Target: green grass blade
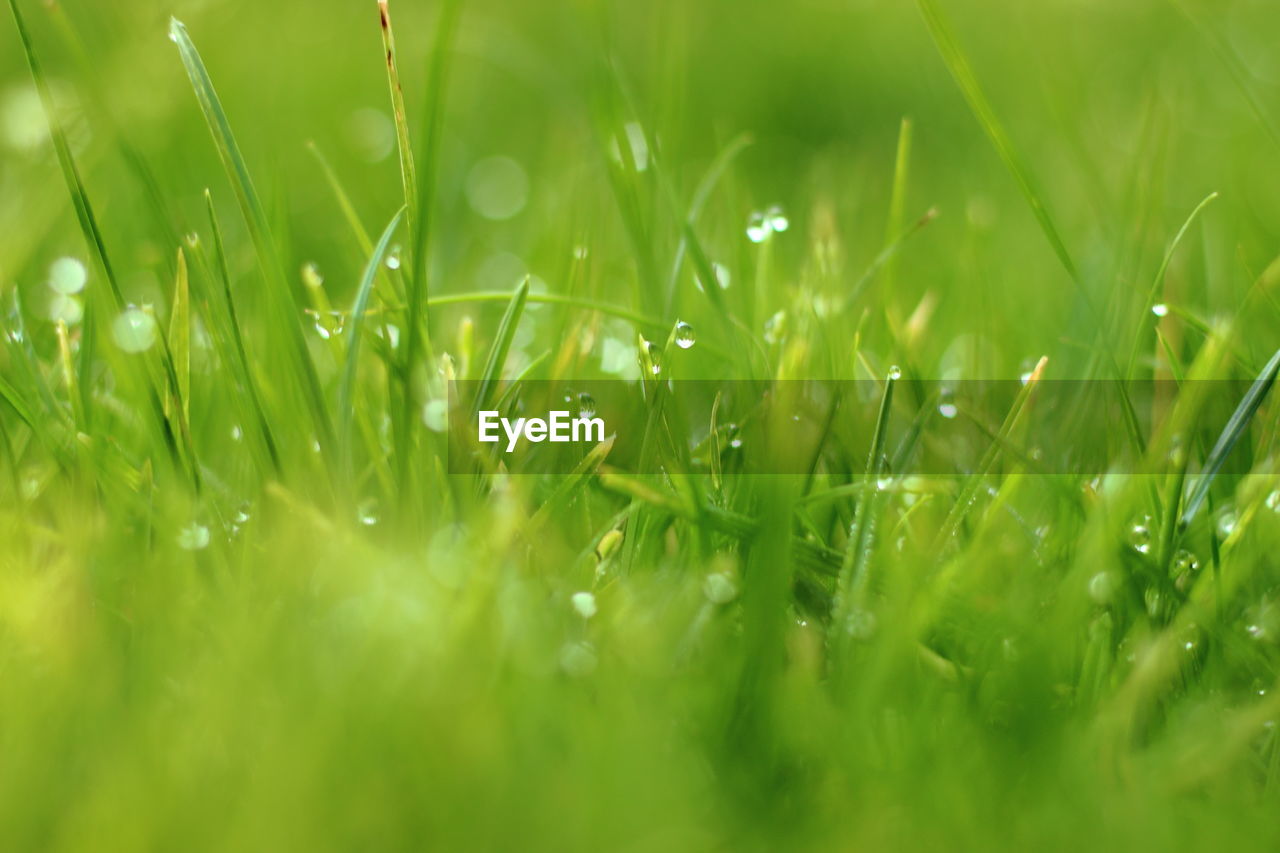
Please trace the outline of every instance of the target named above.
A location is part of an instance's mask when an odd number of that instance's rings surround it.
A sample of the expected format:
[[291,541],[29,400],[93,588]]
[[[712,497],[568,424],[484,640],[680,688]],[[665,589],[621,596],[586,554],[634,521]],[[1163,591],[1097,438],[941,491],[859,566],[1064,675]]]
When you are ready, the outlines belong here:
[[170,37],[177,44],[183,64],[246,222],[268,285],[269,297],[279,316],[279,325],[284,328],[317,436],[321,446],[331,451],[334,441],[334,430],[326,407],[317,372],[308,351],[301,323],[302,306],[287,282],[266,212],[255,189],[244,160],[206,68],[184,25],[176,19],[171,19]]
[[[913,139],[913,122],[905,117],[901,120],[896,151],[893,180],[882,252],[887,250],[899,240],[903,227]],[[885,259],[881,276],[881,292],[882,304],[886,312],[891,312],[896,253]]]
[[[108,285],[116,311],[123,307],[124,301],[91,203],[71,150],[65,131],[58,119],[56,105],[36,53],[27,27],[16,0],[8,0],[28,65],[43,108],[61,172],[70,195],[82,234],[101,274]],[[79,355],[79,409],[83,414],[82,430],[89,431],[93,422],[92,368],[96,358],[97,312],[108,307],[91,293],[87,299]]]
[[1213,482],[1233,449],[1252,421],[1275,382],[1280,369],[1280,350],[1277,350],[1247,391],[1206,458],[1205,463],[1182,517],[1183,526],[1190,523],[1207,497]]
[[391,241],[405,213],[403,206],[391,219],[369,257],[351,310],[349,339],[343,372],[338,393],[339,441],[346,462],[346,474],[350,475],[351,434],[356,376],[358,369],[361,339],[366,313],[376,279]]
[[595,475],[614,446],[616,436],[610,436],[590,450],[586,455],[563,480],[531,518],[526,529],[526,534],[531,535],[535,533],[569,502],[575,493]]
[[1169,245],[1152,283],[1140,314],[1139,326],[1126,367],[1124,377],[1126,381],[1131,380],[1142,338],[1141,329],[1145,328],[1152,308],[1157,302],[1163,286],[1165,275],[1175,253],[1188,230],[1203,210],[1220,196],[1217,192],[1212,192],[1201,201],[1191,212]]
[[191,375],[191,318],[188,268],[184,252],[179,248],[177,257],[175,284],[169,329],[168,344],[174,367],[177,383],[175,393],[184,418],[189,420]]
[[1018,185],[1058,259],[1073,280],[1078,280],[1077,268],[1051,217],[1029,172],[1005,129],[997,117],[949,23],[942,13],[936,0],[916,0],[941,56],[960,89],[974,115]]
[[[262,405],[261,396],[246,350],[233,294],[222,232],[210,192],[205,190],[206,210],[213,237],[215,267],[217,276],[222,286],[222,291],[229,329],[230,347],[223,347],[230,352],[223,355],[227,363],[233,365],[248,398],[262,448],[273,472],[279,477],[282,473],[282,466],[273,432]],[[217,336],[216,340],[223,341],[223,336]]]
[[844,647],[845,628],[865,606],[867,573],[874,531],[873,507],[876,494],[876,481],[883,469],[889,417],[891,413],[895,387],[901,374],[895,368],[886,378],[856,510],[854,523],[845,552],[838,581],[833,617],[833,622],[841,639],[839,649]]
[[513,339],[527,302],[529,282],[527,277],[519,285],[510,299],[508,306],[500,323],[481,376],[473,407],[474,411],[487,410],[493,399],[501,380],[502,371]]
[[386,70],[395,126],[407,226],[410,233],[415,235],[419,215],[417,175],[402,88],[397,65],[394,32],[391,24],[388,0],[379,0],[380,26],[385,56]]

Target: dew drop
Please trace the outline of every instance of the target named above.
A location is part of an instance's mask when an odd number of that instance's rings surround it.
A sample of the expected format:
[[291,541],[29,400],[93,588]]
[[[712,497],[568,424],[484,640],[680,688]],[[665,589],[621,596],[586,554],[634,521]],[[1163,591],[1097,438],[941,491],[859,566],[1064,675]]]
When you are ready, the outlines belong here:
[[729,269],[725,266],[719,263],[712,263],[712,268],[718,285],[722,290],[727,289],[731,286],[732,277]]
[[1166,303],[1157,303],[1152,306],[1151,311],[1153,315],[1159,318],[1166,317],[1170,311]]
[[1129,542],[1132,548],[1140,554],[1147,554],[1150,550],[1152,535],[1151,530],[1152,520],[1150,516],[1144,515],[1131,526],[1129,533]]
[[780,340],[785,326],[786,316],[785,311],[779,310],[766,320],[763,330],[764,340],[771,345],[776,343]]
[[708,574],[703,583],[703,593],[707,600],[713,604],[722,605],[731,602],[738,597],[738,585],[731,574],[722,571]]
[[49,272],[48,286],[57,293],[71,295],[78,293],[84,289],[87,281],[87,271],[83,263],[74,257],[64,257],[56,260],[52,263]]
[[402,250],[400,245],[396,244],[391,247],[386,254],[384,261],[385,266],[391,270],[400,270],[402,262],[401,258]]
[[361,502],[357,508],[357,517],[360,524],[364,526],[376,526],[380,521],[378,501],[374,498],[370,498]]
[[230,432],[230,436],[232,440],[238,442],[243,439],[243,429],[238,425],[232,425]]
[[856,640],[865,642],[873,638],[878,628],[878,621],[873,612],[859,609],[849,614],[845,621],[844,628],[847,635]]
[[760,212],[754,212],[749,216],[746,232],[748,239],[752,242],[757,244],[762,243],[770,236],[772,230],[770,225],[764,214]]
[[208,527],[195,522],[193,522],[180,531],[177,538],[177,544],[182,550],[193,551],[202,550],[210,544],[210,533]]
[[782,208],[777,205],[773,205],[765,212],[764,217],[771,230],[776,233],[781,233],[787,231],[789,227],[789,220]]
[[324,340],[329,340],[344,333],[346,317],[343,312],[333,311],[317,311],[313,309],[304,309],[304,313],[310,318],[317,334]]
[[55,323],[60,322],[68,326],[76,325],[83,319],[83,305],[77,297],[60,293],[54,295],[49,304],[49,319]]
[[1117,579],[1113,573],[1106,571],[1101,571],[1092,576],[1088,585],[1088,592],[1090,596],[1096,603],[1104,605],[1110,603],[1115,597],[1118,587]]
[[1224,538],[1230,537],[1235,530],[1238,522],[1238,517],[1234,509],[1230,507],[1225,507],[1219,514],[1217,518],[1217,529],[1220,535]]
[[950,419],[956,418],[958,414],[958,409],[955,403],[944,399],[944,401],[939,404],[938,409],[939,413],[943,418]]
[[571,597],[571,603],[573,608],[580,617],[585,620],[590,620],[597,612],[597,603],[594,594],[588,591],[575,592]]
[[1199,571],[1200,565],[1195,554],[1187,550],[1183,549],[1178,551],[1173,558],[1171,565],[1171,569],[1175,576],[1179,576],[1190,573],[1195,573]]
[[675,344],[682,349],[689,349],[695,345],[696,341],[696,336],[693,327],[689,324],[680,320],[675,326],[674,335]]
[[1149,586],[1144,593],[1144,605],[1149,618],[1158,620],[1163,618],[1165,609],[1165,598],[1159,589],[1155,586]]
[[301,273],[303,282],[306,286],[313,289],[317,289],[322,287],[324,283],[324,277],[317,264],[313,262],[307,262],[301,269]]
[[157,335],[157,324],[153,314],[148,310],[131,305],[118,315],[112,325],[112,337],[121,350],[128,353],[138,353],[148,350],[155,342]]
[[578,395],[578,417],[586,419],[594,417],[597,411],[595,399],[591,394],[584,392]]
[[1265,500],[1265,504],[1267,508],[1274,512],[1280,512],[1280,490],[1274,490],[1268,494]]
[[902,370],[898,365],[894,365],[889,368],[888,375],[888,380],[898,381],[902,376]]
[[448,426],[448,401],[444,399],[433,399],[423,405],[423,420],[428,429],[434,432],[441,433],[445,432]]

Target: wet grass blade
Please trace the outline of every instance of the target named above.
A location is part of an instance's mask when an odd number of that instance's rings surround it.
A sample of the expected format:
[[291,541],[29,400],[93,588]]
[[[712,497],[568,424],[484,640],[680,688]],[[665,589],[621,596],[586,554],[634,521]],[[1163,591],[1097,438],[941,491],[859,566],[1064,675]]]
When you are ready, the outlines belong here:
[[856,508],[853,526],[842,562],[837,588],[833,617],[839,636],[844,637],[843,627],[865,606],[867,571],[874,531],[873,511],[877,480],[883,469],[889,417],[891,413],[895,387],[900,375],[895,369],[887,376]]
[[614,446],[616,436],[611,436],[592,448],[586,455],[562,481],[528,522],[526,532],[531,535],[537,531],[572,498],[575,493],[595,475]]
[[407,227],[412,235],[416,232],[419,213],[418,200],[418,184],[406,109],[397,65],[394,32],[391,24],[388,0],[379,0],[380,26],[385,56],[387,76],[396,133]]
[[1280,351],[1277,351],[1251,385],[1206,458],[1204,466],[1182,516],[1182,522],[1184,526],[1190,523],[1207,497],[1214,480],[1242,435],[1247,429],[1273,386],[1280,371]]
[[527,277],[516,289],[501,320],[492,346],[482,373],[473,406],[473,411],[487,410],[493,399],[501,380],[502,371],[514,337],[527,302],[529,282]]
[[1078,280],[1077,268],[1021,157],[995,113],[949,23],[942,13],[936,0],[916,0],[941,56],[949,71],[959,87],[971,110],[1019,187],[1058,259],[1073,280]]
[[[58,117],[56,105],[36,53],[27,27],[16,0],[8,0],[28,65],[43,108],[59,165],[73,204],[80,229],[99,271],[107,283],[116,309],[122,308],[124,303],[91,202],[71,150],[65,131]],[[82,414],[81,429],[90,431],[93,418],[92,379],[91,371],[96,358],[97,311],[107,308],[91,292],[87,299],[79,352],[78,385],[80,397],[77,408]]]
[[[222,232],[210,192],[205,190],[206,209],[213,237],[215,267],[217,276],[222,286],[222,291],[229,329],[230,347],[224,346],[224,357],[227,363],[233,366],[249,399],[252,413],[258,427],[258,434],[271,469],[279,477],[282,473],[282,466],[272,430],[262,405],[260,393],[250,365],[231,288],[229,267],[227,263]],[[223,341],[223,336],[217,336],[216,340]]]
[[178,386],[173,390],[184,421],[189,419],[190,406],[191,364],[190,352],[191,334],[191,321],[188,268],[184,252],[179,248],[177,255],[175,284],[169,330],[168,345]]
[[318,375],[309,353],[301,323],[302,307],[288,284],[266,212],[255,189],[244,160],[205,66],[184,25],[176,19],[171,19],[170,37],[177,44],[183,64],[244,217],[268,287],[270,301],[279,316],[277,325],[284,329],[317,436],[323,448],[333,450],[334,430],[325,403]]
[[[882,253],[889,250],[899,240],[903,230],[903,220],[905,208],[913,137],[913,125],[910,119],[905,117],[901,120],[895,159],[893,181]],[[882,305],[887,312],[891,310],[896,253],[890,255],[883,263],[881,277],[881,291]]]
[[346,463],[344,467],[348,476],[350,475],[351,431],[354,401],[354,391],[359,360],[361,338],[366,313],[376,279],[391,241],[405,213],[405,208],[401,208],[389,222],[369,257],[351,310],[350,323],[350,334],[343,373],[338,392],[339,441]]
[[1220,195],[1216,192],[1212,192],[1207,196],[1194,208],[1178,231],[1168,247],[1150,288],[1140,315],[1139,325],[1125,370],[1124,377],[1126,381],[1131,380],[1142,338],[1141,330],[1145,327],[1153,307],[1159,299],[1166,273],[1174,255],[1187,232],[1202,211]]

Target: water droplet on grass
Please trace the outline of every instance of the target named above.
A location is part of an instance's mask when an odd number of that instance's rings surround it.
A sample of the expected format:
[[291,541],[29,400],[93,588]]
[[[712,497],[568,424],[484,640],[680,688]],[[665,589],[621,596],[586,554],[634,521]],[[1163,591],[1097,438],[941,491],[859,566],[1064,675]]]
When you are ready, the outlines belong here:
[[1179,576],[1185,574],[1198,572],[1201,567],[1195,554],[1187,550],[1183,549],[1178,551],[1173,558],[1171,565],[1171,569],[1175,576]]
[[1131,526],[1129,533],[1129,542],[1131,547],[1140,554],[1147,554],[1150,549],[1152,535],[1151,530],[1152,520],[1150,516],[1144,515]]
[[1096,603],[1104,605],[1108,604],[1114,599],[1119,585],[1116,577],[1112,572],[1102,571],[1092,576],[1088,585],[1088,592],[1090,596]]
[[203,550],[210,544],[210,533],[208,527],[196,522],[193,522],[180,531],[177,538],[177,544],[181,549],[189,551]]
[[306,314],[311,318],[316,332],[324,340],[329,340],[342,334],[345,330],[346,315],[342,312],[336,311],[318,311],[311,309],[304,309]]
[[139,353],[147,350],[154,345],[157,335],[157,324],[153,314],[148,310],[134,306],[129,306],[113,321],[112,328],[113,338],[120,349],[128,353]]
[[718,285],[722,290],[727,289],[731,286],[732,277],[729,269],[725,266],[719,263],[712,263],[712,268]]
[[1165,597],[1159,589],[1155,586],[1149,586],[1144,593],[1144,605],[1147,613],[1150,618],[1156,620],[1162,620],[1165,616]]
[[855,610],[846,618],[844,627],[847,635],[856,640],[865,642],[873,638],[878,628],[878,621],[874,613],[866,610]]
[[315,289],[321,288],[324,283],[324,277],[317,264],[313,262],[307,262],[301,269],[301,274],[303,282],[307,287]]
[[1274,512],[1280,512],[1280,490],[1274,490],[1268,494],[1265,500],[1265,504],[1267,508]]
[[902,378],[902,371],[900,367],[896,365],[894,365],[889,368],[888,374],[888,379],[896,381]]
[[50,267],[49,273],[48,286],[57,293],[68,295],[76,294],[83,290],[87,281],[87,271],[83,263],[74,257],[63,257],[54,261]]
[[448,428],[448,401],[444,399],[434,399],[425,403],[423,407],[423,422],[432,432],[442,433]]
[[763,329],[764,340],[770,344],[776,344],[781,338],[785,326],[786,316],[785,311],[779,310],[772,315],[765,323]]
[[1234,509],[1230,507],[1224,507],[1217,516],[1217,529],[1220,535],[1224,538],[1230,537],[1235,530],[1238,522],[1238,517]]
[[580,617],[585,620],[591,619],[597,612],[597,604],[594,594],[588,591],[575,592],[571,597],[571,603],[573,608]]
[[387,268],[391,270],[400,270],[402,262],[401,256],[402,252],[402,247],[397,244],[391,247],[387,252],[384,259],[384,263]]
[[1151,311],[1153,315],[1159,318],[1167,317],[1169,310],[1167,305],[1163,303],[1157,303],[1152,306]]
[[675,344],[682,349],[688,349],[694,346],[696,342],[696,336],[693,327],[689,324],[680,320],[675,326],[674,335]]
[[60,322],[68,326],[77,325],[83,318],[83,305],[77,297],[64,294],[55,294],[49,304],[49,319],[55,323]]
[[581,418],[592,418],[596,413],[596,400],[588,393],[584,392],[578,395],[578,416]]
[[764,218],[771,230],[776,233],[781,233],[787,231],[789,227],[789,220],[781,207],[777,205],[773,205],[765,211]]
[[746,232],[747,237],[751,242],[759,244],[767,240],[771,233],[771,229],[764,214],[760,212],[753,212],[749,217]]
[[380,519],[379,514],[379,506],[378,501],[374,498],[370,498],[361,502],[357,509],[357,517],[360,524],[364,526],[374,526],[378,524]]
[[714,572],[707,575],[703,583],[703,593],[709,602],[720,605],[726,604],[736,599],[738,595],[738,587],[734,578],[728,572]]

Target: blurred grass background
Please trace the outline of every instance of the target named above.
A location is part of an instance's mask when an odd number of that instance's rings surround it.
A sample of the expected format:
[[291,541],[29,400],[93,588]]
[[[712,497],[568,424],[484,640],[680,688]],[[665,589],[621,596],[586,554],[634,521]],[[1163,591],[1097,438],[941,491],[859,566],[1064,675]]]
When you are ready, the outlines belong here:
[[[65,467],[6,408],[3,422],[17,449],[0,508],[0,847],[7,849],[975,849],[1275,849],[1280,753],[1275,735],[1278,619],[1273,447],[1258,447],[1255,477],[1223,479],[1216,516],[1189,540],[1205,570],[1178,617],[1143,614],[1149,549],[1130,540],[1147,507],[1145,481],[1068,484],[1013,479],[990,492],[942,555],[932,545],[948,507],[886,497],[873,553],[879,633],[841,669],[830,664],[825,610],[790,597],[792,506],[802,486],[786,479],[725,489],[725,506],[752,512],[768,532],[747,549],[686,519],[617,520],[636,506],[594,487],[535,532],[528,526],[547,490],[520,477],[451,503],[424,449],[410,494],[380,491],[380,515],[295,462],[280,483],[229,438],[235,389],[224,370],[195,368],[191,426],[215,482],[193,495],[129,418]],[[727,302],[754,340],[778,309],[798,319],[786,347],[856,338],[860,360],[798,359],[791,375],[861,376],[908,361],[922,376],[1017,377],[1047,353],[1058,378],[1093,378],[1100,349],[1124,362],[1168,241],[1201,198],[1221,193],[1174,258],[1163,297],[1180,312],[1166,352],[1144,339],[1142,371],[1161,374],[1203,355],[1208,376],[1252,376],[1280,342],[1268,269],[1280,239],[1280,18],[1268,1],[962,0],[944,8],[1081,269],[1079,288],[1065,272],[949,75],[915,4],[866,0],[586,2],[467,0],[451,50],[429,278],[432,296],[511,289],[528,274],[533,292],[574,293],[699,329],[682,375],[748,375],[753,367],[685,268],[669,308],[644,278],[609,182],[604,100],[621,79],[635,100],[622,117],[647,131],[679,198],[687,200],[721,150],[750,134],[698,219],[698,238],[728,274]],[[266,385],[289,370],[272,347],[252,249],[167,28],[175,14],[198,43],[264,200],[293,285],[313,263],[333,304],[351,303],[365,257],[306,143],[323,150],[373,234],[403,202],[375,3],[343,0],[32,2],[23,5],[128,300],[170,310],[176,248],[190,231],[208,243],[203,191],[213,188],[246,329]],[[55,258],[87,257],[15,32],[0,32],[0,296],[21,293],[34,350],[63,402],[46,279]],[[892,278],[832,310],[884,246],[900,120],[915,129],[904,223],[939,212],[898,254]],[[411,124],[420,122],[438,4],[401,1],[392,8]],[[484,349],[503,310],[450,304],[430,316],[437,351],[468,351],[466,317]],[[512,369],[561,344],[564,313],[531,306],[514,342]],[[679,235],[651,183],[637,182],[663,283]],[[236,529],[192,550],[181,530],[217,504]],[[744,236],[751,214],[777,204],[791,221],[764,249]],[[586,341],[572,371],[605,375],[605,334],[570,325]],[[289,456],[308,458],[307,425],[273,394]],[[121,156],[121,137],[138,150],[168,211],[161,217]],[[936,299],[922,333],[906,337],[881,315],[908,316]],[[85,46],[77,58],[50,9],[64,12]],[[336,372],[318,338],[308,340],[327,384]],[[589,588],[601,610],[585,619],[571,595]],[[853,505],[828,519],[842,550]],[[103,377],[102,400],[142,407]],[[622,552],[609,552],[601,532],[626,528]],[[359,407],[380,417],[383,400],[371,392]],[[1107,591],[1122,576],[1133,595]]]
[[[508,287],[523,267],[552,282],[570,240],[590,242],[609,288],[630,274],[631,257],[606,184],[590,115],[600,63],[611,56],[632,82],[645,125],[659,138],[676,180],[691,187],[721,147],[744,131],[754,138],[713,200],[704,237],[731,271],[742,272],[740,233],[750,210],[778,202],[806,230],[833,227],[851,264],[870,258],[882,240],[898,121],[908,115],[917,122],[909,216],[936,205],[942,213],[923,246],[904,254],[897,302],[908,312],[927,288],[941,295],[933,346],[940,350],[958,333],[980,333],[1001,343],[994,368],[1006,375],[1043,346],[1043,331],[1078,306],[1071,288],[939,61],[916,9],[905,3],[656,3],[634,8],[616,3],[475,3],[468,6],[457,38],[443,142],[437,258],[441,290]],[[968,1],[950,14],[997,109],[1036,174],[1069,242],[1109,303],[1133,311],[1142,285],[1118,259],[1157,257],[1184,214],[1211,190],[1224,196],[1211,222],[1222,250],[1190,260],[1214,271],[1203,293],[1186,294],[1209,311],[1235,305],[1250,281],[1239,261],[1258,271],[1269,262],[1277,210],[1276,142],[1253,114],[1207,37],[1167,2],[1010,4]],[[203,188],[215,184],[220,171],[164,30],[172,13],[193,27],[260,186],[286,225],[294,261],[314,260],[339,291],[353,286],[360,262],[305,143],[313,139],[333,162],[367,224],[393,208],[399,189],[375,14],[360,2],[323,6],[130,2],[64,5],[84,39],[100,92],[114,117],[154,170],[164,194],[189,222],[201,221]],[[41,125],[19,51],[13,39],[0,64],[9,125],[0,263],[17,282],[76,245],[48,146],[21,144]],[[126,290],[157,299],[167,274],[141,198],[101,130],[81,127],[108,239],[131,250]],[[1266,3],[1236,2],[1197,8],[1229,43],[1263,107],[1275,103],[1280,81],[1266,36],[1276,25]],[[488,156],[512,157],[530,181],[527,203],[507,222],[489,222],[468,205],[464,188],[470,168]],[[435,8],[430,3],[396,9],[410,109],[421,101]],[[73,111],[88,94],[75,84],[80,73],[45,26],[50,73]],[[808,247],[794,239],[779,249],[797,264]]]

